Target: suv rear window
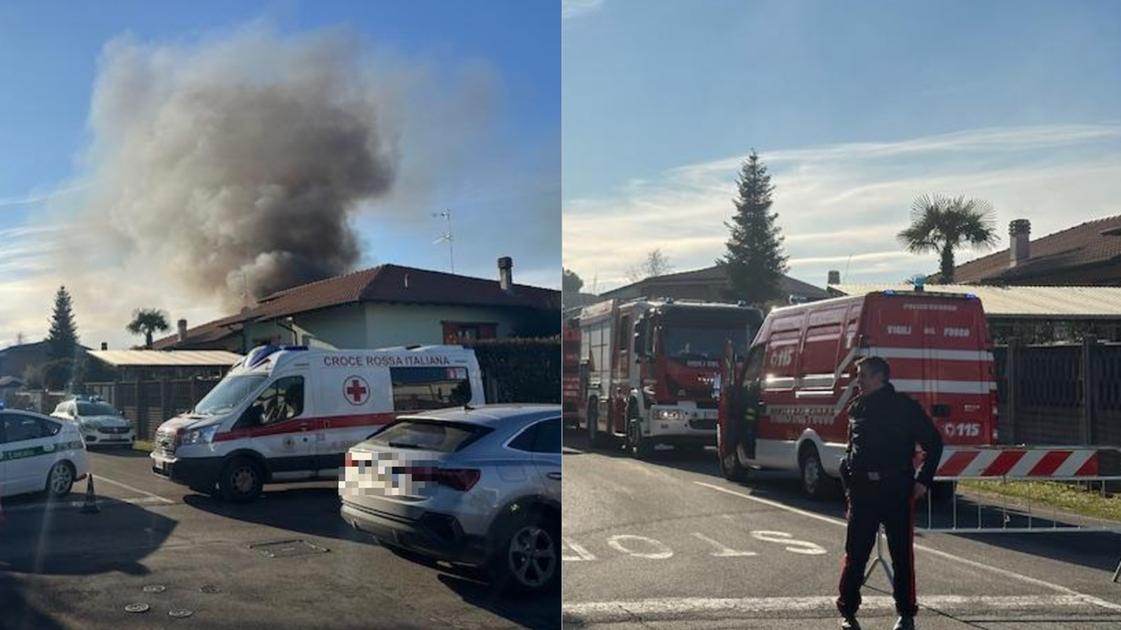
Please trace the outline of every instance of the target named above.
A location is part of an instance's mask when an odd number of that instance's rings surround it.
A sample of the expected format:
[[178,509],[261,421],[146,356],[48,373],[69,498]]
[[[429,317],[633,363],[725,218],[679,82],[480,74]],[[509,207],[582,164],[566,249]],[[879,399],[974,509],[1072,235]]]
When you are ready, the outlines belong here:
[[426,450],[448,453],[460,451],[474,441],[491,432],[490,428],[472,424],[417,420],[400,420],[376,434],[371,440],[373,444],[395,448]]

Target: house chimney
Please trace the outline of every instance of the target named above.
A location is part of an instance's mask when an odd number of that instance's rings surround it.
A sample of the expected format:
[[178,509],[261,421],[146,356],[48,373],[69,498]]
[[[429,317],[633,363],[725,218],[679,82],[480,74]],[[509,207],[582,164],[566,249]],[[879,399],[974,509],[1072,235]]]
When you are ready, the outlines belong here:
[[108,346],[107,342],[101,342],[100,347],[101,351],[105,351],[108,350]]
[[512,258],[506,256],[498,258],[497,262],[498,266],[500,288],[506,292],[511,292],[512,288]]
[[1026,219],[1017,219],[1010,222],[1009,226],[1010,242],[1010,254],[1009,267],[1011,268],[1024,263],[1030,259],[1030,221]]
[[179,319],[177,323],[178,325],[178,341],[181,342],[186,340],[187,334],[187,319]]
[[829,270],[827,277],[827,285],[835,285],[840,284],[840,270]]

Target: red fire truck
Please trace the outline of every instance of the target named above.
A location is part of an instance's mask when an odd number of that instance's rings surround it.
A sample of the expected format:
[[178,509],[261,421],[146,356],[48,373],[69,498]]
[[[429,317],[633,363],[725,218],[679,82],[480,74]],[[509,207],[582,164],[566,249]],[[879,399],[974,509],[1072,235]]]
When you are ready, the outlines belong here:
[[[721,397],[717,450],[722,473],[729,479],[742,479],[751,467],[800,471],[804,493],[815,498],[823,495],[831,478],[837,478],[847,439],[847,405],[855,393],[855,360],[863,356],[879,356],[889,361],[894,388],[913,397],[924,407],[942,433],[948,457],[955,446],[995,445],[997,436],[996,389],[991,341],[980,301],[972,295],[932,293],[919,291],[883,291],[861,296],[844,297],[777,309],[768,315],[743,362],[733,349],[726,350],[721,375],[725,387]],[[935,487],[936,498],[953,488]]]
[[579,368],[580,364],[580,336],[579,321],[576,317],[566,319],[562,328],[562,412],[564,425],[575,427],[579,425],[580,410],[582,406],[580,376]]
[[763,320],[760,310],[739,305],[706,302],[638,299],[629,301],[610,300],[583,308],[579,318],[581,364],[579,371],[584,390],[581,422],[586,426],[591,446],[607,439],[622,439],[629,453],[644,458],[657,442],[698,450],[714,442],[717,414],[714,387],[725,343],[744,350]]

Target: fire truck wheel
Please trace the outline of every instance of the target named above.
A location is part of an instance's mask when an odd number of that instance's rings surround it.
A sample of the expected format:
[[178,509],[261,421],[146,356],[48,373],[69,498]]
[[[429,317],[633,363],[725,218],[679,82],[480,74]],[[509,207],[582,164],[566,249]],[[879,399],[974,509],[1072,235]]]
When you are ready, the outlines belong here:
[[219,478],[219,486],[223,498],[233,502],[242,503],[254,500],[259,496],[263,485],[263,472],[257,463],[246,457],[235,457],[224,466]]
[[823,498],[827,491],[828,478],[823,469],[816,447],[810,446],[804,450],[800,460],[800,467],[803,493],[810,499],[819,500]]
[[720,430],[717,433],[717,453],[721,474],[729,481],[741,482],[746,481],[748,474],[748,469],[742,465],[733,445],[729,445],[729,452],[722,456],[720,454],[724,447],[721,443]]

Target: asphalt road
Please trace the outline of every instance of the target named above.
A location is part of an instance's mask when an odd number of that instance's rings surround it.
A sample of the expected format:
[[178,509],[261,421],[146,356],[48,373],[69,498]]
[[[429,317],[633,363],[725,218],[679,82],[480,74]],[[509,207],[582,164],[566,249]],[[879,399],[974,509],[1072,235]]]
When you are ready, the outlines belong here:
[[[347,526],[338,516],[337,485],[329,482],[267,486],[264,498],[249,505],[232,505],[204,496],[152,475],[147,454],[122,450],[90,454],[101,513],[88,515],[79,512],[85,481],[75,488],[69,500],[52,505],[35,496],[4,499],[0,531],[0,628],[32,629],[75,628],[460,628],[559,627],[560,593],[525,600],[495,593],[474,571],[400,557]],[[125,612],[129,604],[146,604],[147,612]]]
[[[637,461],[609,450],[588,451],[581,435],[568,433],[564,458],[564,623],[566,627],[743,628],[837,628],[839,623],[834,603],[843,551],[844,507],[840,496],[818,503],[800,497],[797,480],[786,474],[764,473],[744,485],[725,481],[719,474],[711,448],[700,458],[659,451],[650,461]],[[915,538],[921,629],[1121,628],[1121,585],[1109,580],[1121,556],[1121,535],[1106,533],[956,535],[929,533]],[[864,587],[863,627],[891,629],[895,616],[889,580],[878,567]]]

